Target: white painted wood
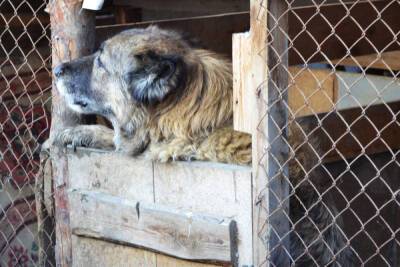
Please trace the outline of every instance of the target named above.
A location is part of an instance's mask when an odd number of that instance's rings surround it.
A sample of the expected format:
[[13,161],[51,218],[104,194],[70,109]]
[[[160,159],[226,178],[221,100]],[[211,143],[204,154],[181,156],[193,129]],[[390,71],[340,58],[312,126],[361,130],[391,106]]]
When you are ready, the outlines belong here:
[[361,73],[355,73],[337,72],[338,90],[337,109],[341,110],[353,108],[358,108],[362,106],[375,105],[393,102],[400,101],[400,82],[398,78],[387,77],[376,75],[365,75]]
[[102,193],[80,190],[68,190],[71,210],[70,219],[72,234],[112,241],[146,248],[184,259],[207,261],[231,262],[229,226],[231,220],[220,218],[205,216],[201,214],[189,212],[185,213],[169,207],[132,201]]

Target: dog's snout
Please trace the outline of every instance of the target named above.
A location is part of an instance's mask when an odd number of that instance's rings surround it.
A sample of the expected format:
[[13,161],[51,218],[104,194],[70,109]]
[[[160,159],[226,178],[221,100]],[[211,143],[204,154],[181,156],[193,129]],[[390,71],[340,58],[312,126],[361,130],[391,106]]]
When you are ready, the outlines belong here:
[[60,64],[54,68],[53,72],[55,76],[56,78],[57,76],[57,78],[62,76],[67,71],[68,67],[68,65],[64,63],[63,63],[61,64]]

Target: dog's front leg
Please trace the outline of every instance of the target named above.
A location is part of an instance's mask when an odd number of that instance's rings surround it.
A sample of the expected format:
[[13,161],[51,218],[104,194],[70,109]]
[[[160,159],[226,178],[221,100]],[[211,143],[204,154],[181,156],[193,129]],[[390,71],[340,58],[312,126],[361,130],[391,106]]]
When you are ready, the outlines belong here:
[[114,131],[104,126],[100,125],[78,125],[78,126],[66,128],[55,134],[53,142],[54,145],[64,146],[71,145],[75,149],[80,146],[100,149],[104,149],[109,150],[114,149],[114,143],[113,139],[114,135]]
[[123,131],[119,130],[115,130],[114,138],[115,150],[122,153],[129,155],[135,156],[143,152],[146,148],[149,142],[149,137],[148,132],[145,128],[136,130],[134,134],[128,134]]

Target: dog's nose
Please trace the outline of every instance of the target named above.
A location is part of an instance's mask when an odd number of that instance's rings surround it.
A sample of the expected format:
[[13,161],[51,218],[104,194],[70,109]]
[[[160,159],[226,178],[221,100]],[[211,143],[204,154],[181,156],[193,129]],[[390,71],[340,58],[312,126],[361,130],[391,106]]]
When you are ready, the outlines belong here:
[[59,77],[63,75],[66,71],[68,67],[67,66],[65,63],[61,63],[63,64],[60,64],[53,69],[54,76],[58,78]]

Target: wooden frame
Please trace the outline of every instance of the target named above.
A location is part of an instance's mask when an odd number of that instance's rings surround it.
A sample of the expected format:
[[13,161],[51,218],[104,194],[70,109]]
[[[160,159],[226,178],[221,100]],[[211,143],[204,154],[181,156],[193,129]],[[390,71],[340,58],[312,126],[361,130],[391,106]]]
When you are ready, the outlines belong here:
[[[218,230],[221,253],[217,255],[190,251],[188,246],[175,250],[167,246],[173,241],[157,246],[136,238],[139,214],[153,214],[161,208],[148,203],[160,203],[163,215],[154,216],[160,221],[169,220],[173,217],[186,228],[189,219],[181,214],[181,210],[195,211],[202,208],[197,204],[185,203],[189,196],[172,198],[157,196],[154,192],[146,197],[139,189],[156,187],[153,180],[151,185],[131,185],[120,183],[139,192],[129,195],[130,201],[125,202],[118,214],[125,215],[131,229],[118,236],[114,234],[116,228],[110,227],[111,221],[103,221],[104,225],[93,225],[84,220],[88,214],[94,215],[94,206],[99,205],[109,217],[114,214],[116,199],[109,194],[123,195],[127,193],[111,188],[112,183],[97,184],[89,174],[78,182],[80,158],[56,149],[52,149],[56,228],[56,262],[61,266],[71,266],[73,256],[82,259],[76,248],[87,248],[87,237],[116,242],[135,247],[143,247],[152,250],[152,263],[156,265],[161,256],[154,251],[180,258],[224,264],[230,262],[234,265],[266,265],[290,266],[290,257],[286,255],[290,248],[290,239],[284,236],[290,231],[288,198],[290,189],[287,181],[288,167],[280,168],[288,157],[289,149],[284,140],[286,133],[281,131],[289,117],[285,102],[295,101],[296,96],[290,96],[285,89],[290,85],[289,74],[296,73],[296,67],[288,67],[300,64],[325,61],[326,57],[335,59],[332,64],[352,64],[350,59],[341,60],[348,52],[337,46],[339,41],[330,39],[329,25],[320,18],[311,19],[316,7],[298,5],[288,12],[286,1],[250,0],[250,12],[242,11],[242,6],[233,13],[172,20],[140,23],[132,23],[94,28],[94,13],[80,11],[80,1],[53,0],[50,5],[53,49],[53,66],[63,61],[89,54],[95,46],[94,33],[97,33],[97,44],[116,32],[133,27],[144,27],[156,23],[168,28],[190,30],[215,51],[227,54],[231,54],[230,40],[232,33],[246,31],[250,26],[250,32],[233,35],[234,99],[235,129],[253,134],[253,159],[252,174],[248,171],[240,178],[248,198],[243,206],[232,204],[228,209],[235,218],[221,225],[210,222],[210,217],[195,217],[197,234],[205,224]],[[350,128],[366,147],[365,153],[378,153],[387,144],[394,149],[400,147],[394,138],[400,133],[397,127],[388,127],[382,135],[385,144],[378,144],[373,135],[363,134],[364,126],[355,122]],[[155,177],[157,172],[160,177],[176,178],[177,174],[187,175],[193,183],[203,172],[218,169],[211,164],[202,165],[202,169],[194,171],[196,165],[167,167],[147,162],[144,169]],[[334,1],[330,1],[331,5],[321,7],[320,13],[326,15],[333,25],[337,15],[347,11],[352,16],[358,17],[362,26],[371,22],[369,15],[373,14],[368,3],[363,2],[348,11]],[[52,133],[66,126],[73,126],[81,119],[65,107],[53,85],[53,114]],[[377,36],[367,30],[366,34],[371,42],[388,53],[393,50],[399,50],[399,44],[391,44],[394,36],[384,31],[385,25],[374,25],[373,30],[383,33]],[[337,144],[338,152],[327,151],[325,161],[332,161],[358,155],[361,151],[348,148],[351,137],[346,136]],[[337,98],[338,80],[324,71],[310,70],[312,76],[327,80],[326,94],[333,99]],[[349,20],[335,27],[335,35],[339,36],[345,44],[351,44],[359,37],[349,34],[357,28]],[[386,106],[379,105],[371,109],[370,119],[386,123],[392,120],[391,112],[385,112]],[[395,30],[400,30],[400,21],[397,17],[400,8],[396,6],[385,10],[381,17],[393,26]],[[352,54],[362,56],[375,51],[367,44],[359,42],[352,49]],[[352,109],[340,112],[344,119],[354,120],[364,111],[351,106]],[[324,44],[318,54],[314,54],[316,48],[309,44],[307,35],[312,35]],[[320,103],[313,110],[319,110],[321,118],[332,108],[331,103]],[[235,180],[238,170],[217,171],[223,177]],[[110,154],[105,156],[97,151],[92,154],[90,162],[95,170],[93,159],[97,157],[110,160]],[[234,221],[238,224],[238,235],[241,242],[236,245],[232,238],[235,234]],[[312,26],[306,34],[298,20],[308,21]],[[385,7],[385,0],[375,0],[374,5],[379,11]],[[220,0],[214,2],[216,9],[221,10],[228,1]],[[145,232],[151,227],[161,228],[163,223],[138,227]],[[161,195],[171,195],[171,184],[164,186]],[[335,125],[335,119],[327,116],[322,125]],[[362,66],[370,65],[373,60],[359,57]],[[167,230],[182,235],[181,228],[171,226]],[[396,113],[400,110],[399,105],[395,103],[388,106]],[[140,211],[135,205],[143,202],[138,195],[147,202]],[[281,98],[273,108],[269,108],[268,102]],[[183,209],[170,210],[162,205],[178,206]],[[204,239],[188,239],[204,245]],[[305,116],[315,113],[308,110],[298,116]],[[339,127],[340,136],[346,131],[346,127]],[[301,80],[310,81],[300,75],[297,85],[301,84]],[[306,120],[315,121],[320,117],[310,116]],[[278,140],[272,145],[267,144],[272,138]],[[202,230],[210,236],[217,232]],[[244,215],[237,212],[241,208],[246,209]],[[101,190],[100,195],[87,190]],[[140,250],[135,250],[139,255],[148,254]],[[270,154],[280,155],[273,161]],[[195,2],[204,9],[203,1]],[[246,220],[252,216],[251,227]],[[116,161],[128,161],[120,158]],[[72,244],[77,245],[74,251]],[[291,44],[288,39],[295,40]],[[382,69],[382,61],[378,66]],[[77,209],[83,204],[82,210]],[[271,42],[268,35],[273,37]]]

